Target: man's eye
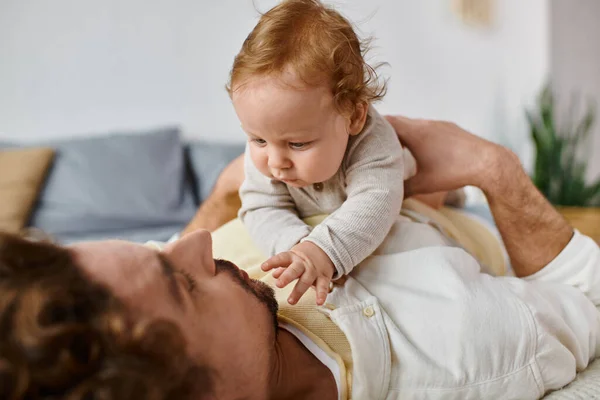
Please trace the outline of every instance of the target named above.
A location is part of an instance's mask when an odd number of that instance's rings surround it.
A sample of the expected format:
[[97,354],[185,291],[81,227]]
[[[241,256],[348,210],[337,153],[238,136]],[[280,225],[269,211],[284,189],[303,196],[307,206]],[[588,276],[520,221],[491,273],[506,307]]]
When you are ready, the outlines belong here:
[[252,139],[252,143],[253,142],[258,145],[260,146],[264,146],[266,143],[266,141],[262,139],[254,138],[256,139]]
[[301,142],[303,143],[297,142],[290,142],[289,145],[292,149],[301,149],[307,146],[311,142]]
[[179,280],[183,280],[183,284],[185,285],[187,290],[191,293],[195,291],[196,285],[196,280],[187,272],[182,270],[178,270],[174,272],[182,279]]

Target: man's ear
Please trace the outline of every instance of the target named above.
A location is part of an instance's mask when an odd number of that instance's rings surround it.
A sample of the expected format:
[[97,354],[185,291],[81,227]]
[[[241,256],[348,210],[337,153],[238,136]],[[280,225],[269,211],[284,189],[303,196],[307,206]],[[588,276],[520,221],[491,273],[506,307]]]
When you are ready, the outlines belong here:
[[369,105],[365,102],[356,105],[355,111],[350,121],[350,125],[348,131],[349,135],[353,136],[361,133],[363,129],[367,119]]

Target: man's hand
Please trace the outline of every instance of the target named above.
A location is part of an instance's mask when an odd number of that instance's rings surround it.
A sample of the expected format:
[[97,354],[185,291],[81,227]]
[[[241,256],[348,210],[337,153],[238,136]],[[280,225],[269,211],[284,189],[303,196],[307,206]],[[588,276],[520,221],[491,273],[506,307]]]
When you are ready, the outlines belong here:
[[498,172],[496,162],[502,153],[510,154],[509,150],[486,140],[471,134],[454,124],[447,122],[412,119],[399,116],[387,116],[386,118],[396,131],[403,145],[409,148],[417,161],[417,174],[405,182],[405,193],[406,197],[417,194],[427,194],[458,189],[468,185],[478,186],[485,191],[488,184],[497,178],[491,175]]
[[318,246],[312,242],[306,241],[295,246],[289,251],[277,254],[262,264],[261,268],[264,272],[274,269],[273,277],[277,279],[276,285],[280,288],[285,287],[294,280],[299,279],[288,299],[288,302],[293,305],[297,303],[304,293],[314,284],[316,288],[317,296],[317,305],[324,305],[329,289],[330,282],[335,270],[334,265],[324,251]]
[[484,192],[510,258],[515,274],[522,277],[536,273],[551,261],[565,248],[572,236],[573,230],[564,219],[541,194],[524,171],[517,156],[510,150],[471,134],[454,124],[445,122],[417,120],[401,117],[393,116],[387,118],[396,131],[402,143],[411,150],[417,162],[417,175],[405,182],[405,191],[409,195],[455,189],[468,185],[479,187]]

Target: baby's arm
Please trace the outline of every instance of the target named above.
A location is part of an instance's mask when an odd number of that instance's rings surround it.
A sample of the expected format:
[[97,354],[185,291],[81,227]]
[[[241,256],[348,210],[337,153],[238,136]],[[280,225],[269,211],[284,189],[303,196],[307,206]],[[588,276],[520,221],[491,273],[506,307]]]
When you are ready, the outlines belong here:
[[355,144],[348,155],[346,173],[347,198],[343,205],[320,224],[302,241],[311,241],[324,251],[334,264],[336,270],[333,279],[346,275],[359,263],[376,250],[384,240],[400,211],[403,198],[404,167],[401,146],[391,125],[380,116],[375,113],[371,133],[356,139],[361,141]]
[[284,183],[274,181],[263,175],[254,166],[247,147],[244,159],[245,179],[240,189],[240,196],[243,203],[238,215],[246,227],[255,243],[265,255],[270,256],[289,250],[310,233],[311,229],[298,217],[293,199]]
[[[314,229],[311,234],[290,250],[272,257],[261,266],[264,271],[275,269],[272,276],[277,279],[276,284],[280,288],[286,286],[296,279],[298,280],[288,299],[289,304],[295,304],[311,285],[316,285],[318,306],[324,304],[331,278],[338,278],[350,272],[352,268],[369,255],[381,244],[399,213],[403,198],[403,181],[415,173],[417,167],[411,154],[402,151],[396,135],[387,122],[381,118],[373,122],[376,131],[365,132],[350,149],[346,163],[346,183],[347,199],[342,206]],[[404,170],[405,162],[409,168]]]

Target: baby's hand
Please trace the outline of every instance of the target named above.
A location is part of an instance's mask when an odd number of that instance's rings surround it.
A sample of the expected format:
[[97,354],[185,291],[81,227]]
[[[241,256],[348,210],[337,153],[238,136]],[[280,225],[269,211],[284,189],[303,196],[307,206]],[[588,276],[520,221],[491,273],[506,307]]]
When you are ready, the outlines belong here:
[[289,251],[277,254],[266,261],[261,267],[263,271],[268,271],[274,269],[273,275],[277,280],[276,285],[281,289],[297,278],[298,280],[287,301],[294,306],[311,285],[315,284],[317,295],[317,305],[324,305],[329,289],[329,285],[335,269],[333,264],[325,252],[318,246],[312,242],[306,241],[295,246]]

